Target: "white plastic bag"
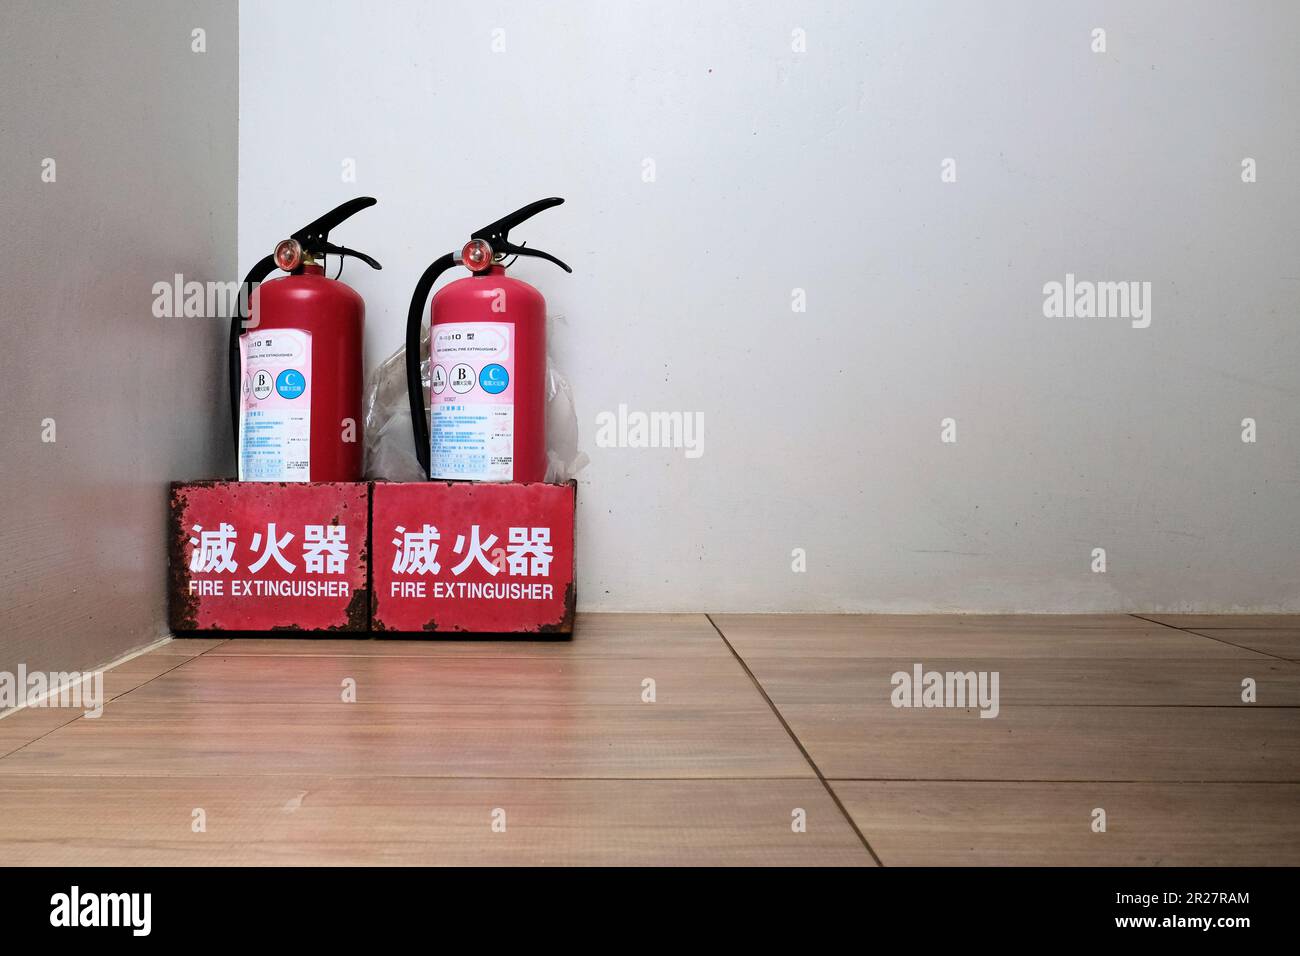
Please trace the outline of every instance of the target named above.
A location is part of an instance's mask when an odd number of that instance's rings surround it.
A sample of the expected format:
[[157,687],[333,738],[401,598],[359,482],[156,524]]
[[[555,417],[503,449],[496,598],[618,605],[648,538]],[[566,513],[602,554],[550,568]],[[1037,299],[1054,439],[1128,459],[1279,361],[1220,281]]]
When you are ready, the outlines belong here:
[[[427,479],[416,455],[412,431],[406,376],[405,347],[388,356],[368,379],[365,400],[365,472],[368,479],[399,481],[421,481]],[[547,471],[546,482],[564,482],[575,476],[589,461],[588,456],[580,450],[576,410],[571,386],[548,352],[546,377]],[[424,396],[426,421],[429,415],[430,393],[429,330],[426,325],[422,331],[420,372]]]

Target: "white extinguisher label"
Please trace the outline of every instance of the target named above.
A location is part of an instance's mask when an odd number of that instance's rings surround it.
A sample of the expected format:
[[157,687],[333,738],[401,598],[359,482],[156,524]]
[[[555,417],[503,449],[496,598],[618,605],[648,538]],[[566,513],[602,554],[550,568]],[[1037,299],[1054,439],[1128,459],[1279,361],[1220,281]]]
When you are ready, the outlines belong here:
[[514,455],[514,323],[437,324],[431,331],[431,477],[437,479],[497,481],[513,481]]
[[239,435],[238,476],[241,481],[268,481],[307,482],[310,477],[311,343],[311,333],[296,329],[259,329],[240,335],[242,390]]

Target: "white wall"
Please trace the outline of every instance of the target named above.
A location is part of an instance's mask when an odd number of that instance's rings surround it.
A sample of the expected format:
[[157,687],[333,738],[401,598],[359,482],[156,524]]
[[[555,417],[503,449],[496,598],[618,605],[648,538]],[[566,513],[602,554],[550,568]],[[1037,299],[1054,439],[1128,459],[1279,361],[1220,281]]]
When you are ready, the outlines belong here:
[[[235,268],[237,8],[220,0],[188,0],[184,3],[6,0],[0,39],[0,203],[5,242],[0,268],[3,337],[0,364],[0,671],[86,670],[165,636],[167,481],[227,474],[232,468],[229,429],[219,427],[226,406],[224,324],[217,320],[153,317],[153,285],[180,273],[193,280],[225,279]],[[206,52],[194,53],[194,29],[204,29]],[[42,178],[52,158],[53,182]]]
[[[345,275],[368,300],[368,365],[399,347],[410,290],[423,267],[479,226],[529,200],[555,194],[569,200],[516,235],[573,263],[575,275],[524,262],[516,274],[538,285],[565,320],[555,345],[576,390],[588,466],[580,487],[580,604],[587,609],[926,610],[1300,610],[1300,336],[1297,332],[1300,6],[1293,3],[698,3],[316,3],[309,8],[243,0],[240,21],[240,266],[246,268],[284,234],[347,196],[370,193],[381,201],[336,235],[384,261],[382,274],[349,264]],[[704,414],[704,453],[595,447],[595,416],[620,405]],[[1150,281],[1153,321],[1044,318],[1042,286],[1070,272],[1083,279]],[[957,444],[940,443],[942,418],[957,419]],[[1241,442],[1242,418],[1258,420],[1258,442]],[[1107,549],[1107,573],[1091,572],[1093,547]],[[807,549],[807,573],[791,572],[792,549]],[[1258,182],[1242,183],[1242,158],[1257,160]],[[792,289],[806,289],[807,313],[792,313]],[[940,182],[945,157],[957,160],[957,182]],[[356,160],[356,184],[340,182],[344,159]],[[1095,27],[1107,30],[1105,54],[1091,51]],[[792,52],[794,29],[806,30],[806,53]],[[644,159],[655,161],[655,182],[642,181]]]

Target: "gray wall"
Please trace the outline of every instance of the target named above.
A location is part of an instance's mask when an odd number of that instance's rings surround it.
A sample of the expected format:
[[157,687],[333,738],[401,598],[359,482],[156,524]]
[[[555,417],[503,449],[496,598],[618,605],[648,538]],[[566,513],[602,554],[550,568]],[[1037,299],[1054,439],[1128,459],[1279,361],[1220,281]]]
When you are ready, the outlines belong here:
[[[172,478],[208,477],[229,471],[230,440],[220,416],[226,402],[221,322],[212,319],[154,318],[152,286],[178,272],[198,281],[235,278],[237,79],[237,6],[227,2],[6,2],[0,40],[0,215],[6,242],[0,265],[4,342],[0,357],[3,415],[0,419],[0,670],[90,668],[164,636],[166,482]],[[206,30],[206,53],[192,53],[191,31]],[[42,162],[54,158],[56,182],[42,182]],[[54,443],[43,442],[43,420],[55,421]]]
[[[1300,122],[1300,4],[1288,2],[695,3],[522,4],[314,3],[310,18],[289,4],[243,2],[241,40],[240,263],[252,264],[286,228],[354,193],[381,199],[339,238],[382,259],[382,274],[351,266],[345,276],[367,297],[369,364],[399,348],[410,289],[424,266],[488,220],[539,196],[569,199],[517,235],[574,263],[574,276],[525,262],[518,268],[565,318],[554,345],[574,385],[589,465],[580,484],[579,599],[585,609],[964,610],[1300,610],[1300,334],[1297,329]],[[625,403],[633,410],[702,412],[704,453],[596,446],[596,417]],[[1070,274],[1093,281],[1151,282],[1153,320],[1046,318],[1043,287]],[[312,76],[316,109],[289,111],[270,94],[288,76]],[[955,418],[957,443],[942,444],[940,421]],[[1258,442],[1240,441],[1245,417],[1257,420]],[[1242,182],[1243,158],[1257,160],[1257,183]],[[806,290],[807,312],[791,311],[794,288]],[[806,549],[807,572],[792,571],[793,549]],[[1106,52],[1092,52],[1094,28],[1106,30]],[[946,157],[956,159],[956,182],[940,178]],[[1106,573],[1091,570],[1097,547],[1107,551]],[[806,30],[806,53],[792,50],[793,30]],[[341,182],[347,158],[356,160],[356,183]]]

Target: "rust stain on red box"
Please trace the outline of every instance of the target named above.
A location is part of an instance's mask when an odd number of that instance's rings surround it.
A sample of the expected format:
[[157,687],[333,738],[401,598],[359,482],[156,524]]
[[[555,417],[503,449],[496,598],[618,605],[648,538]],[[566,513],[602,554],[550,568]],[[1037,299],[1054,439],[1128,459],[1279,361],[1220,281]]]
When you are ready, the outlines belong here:
[[368,558],[369,485],[365,483],[274,483],[215,481],[171,484],[169,612],[173,631],[217,630],[228,631],[366,631],[369,623]]
[[372,506],[374,629],[406,632],[571,633],[575,600],[574,573],[574,513],[576,484],[517,484],[442,482],[389,484],[380,482],[374,485]]

